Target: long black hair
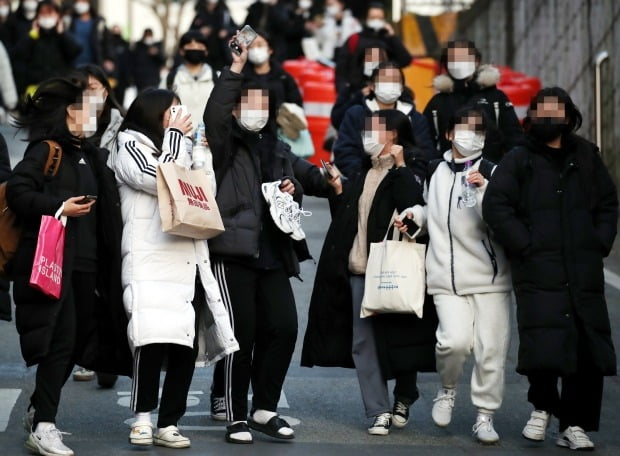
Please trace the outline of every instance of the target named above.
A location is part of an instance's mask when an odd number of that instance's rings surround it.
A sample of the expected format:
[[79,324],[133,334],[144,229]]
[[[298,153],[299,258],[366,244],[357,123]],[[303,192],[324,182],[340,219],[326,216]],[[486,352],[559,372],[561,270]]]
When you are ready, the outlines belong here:
[[568,121],[568,124],[563,135],[572,133],[581,127],[583,120],[582,115],[570,96],[565,90],[556,86],[541,89],[531,100],[526,117],[523,122],[524,130],[528,130],[531,124],[531,115],[539,103],[543,102],[546,97],[552,97],[557,99],[560,103],[564,105],[566,117]]
[[16,127],[28,130],[28,141],[33,142],[51,139],[61,141],[72,141],[77,139],[69,130],[67,124],[67,108],[76,103],[82,103],[83,92],[87,87],[87,78],[83,76],[74,78],[60,77],[52,78],[42,82],[32,96],[27,96],[24,106],[19,117],[15,122]]
[[159,150],[162,146],[164,135],[163,119],[166,111],[178,97],[174,92],[163,89],[150,88],[145,90],[138,95],[127,111],[125,118],[118,131],[129,129],[137,131],[148,137]]

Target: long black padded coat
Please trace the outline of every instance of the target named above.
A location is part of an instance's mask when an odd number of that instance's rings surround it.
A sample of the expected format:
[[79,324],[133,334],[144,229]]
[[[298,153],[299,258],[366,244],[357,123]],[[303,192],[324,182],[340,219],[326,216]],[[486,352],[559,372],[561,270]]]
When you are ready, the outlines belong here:
[[603,375],[616,375],[616,362],[604,292],[603,258],[609,254],[617,231],[618,203],[616,189],[595,145],[575,135],[565,138],[562,150],[555,150],[529,139],[525,144],[510,151],[499,164],[485,194],[483,205],[483,216],[499,242],[503,244],[510,256],[514,288],[517,301],[517,315],[520,340],[517,370],[521,375],[543,370],[565,376],[578,370],[578,344],[587,349],[588,362]]
[[[354,367],[352,356],[352,302],[348,263],[349,254],[357,233],[358,221],[358,203],[370,164],[368,160],[363,171],[359,171],[349,182],[343,193],[332,200],[333,217],[324,242],[318,265],[309,309],[307,329],[305,334],[301,362],[301,366]],[[384,377],[391,378],[401,373],[416,371],[431,371],[435,369],[434,345],[437,320],[432,300],[426,300],[424,308],[424,319],[419,319],[414,315],[383,315],[372,317],[377,337],[378,355]],[[423,204],[422,191],[422,179],[415,176],[425,176],[427,166],[423,160],[414,160],[412,152],[405,150],[407,167],[391,169],[377,188],[368,218],[367,233],[367,243],[378,242],[384,238],[395,209],[399,212],[416,204]]]

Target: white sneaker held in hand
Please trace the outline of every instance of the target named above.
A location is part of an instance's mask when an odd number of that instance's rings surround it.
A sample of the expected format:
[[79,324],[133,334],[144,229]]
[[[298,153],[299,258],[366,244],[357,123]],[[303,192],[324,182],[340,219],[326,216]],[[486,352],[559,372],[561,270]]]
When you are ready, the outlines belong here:
[[556,441],[556,446],[568,448],[572,450],[589,451],[594,451],[594,443],[590,439],[582,428],[578,426],[569,426],[558,438]]
[[528,440],[540,442],[545,440],[546,432],[550,419],[550,415],[548,412],[541,410],[534,410],[531,414],[530,418],[523,429],[522,434]]
[[63,443],[63,433],[57,429],[54,423],[40,422],[34,431],[30,432],[29,436],[25,443],[26,448],[37,454],[48,456],[73,456],[74,452]]
[[452,388],[442,388],[437,394],[436,398],[434,400],[434,404],[432,410],[432,418],[436,425],[444,428],[450,424],[452,416],[452,411],[454,407],[455,401],[456,390]]
[[155,445],[162,446],[170,448],[187,448],[191,446],[190,439],[180,434],[179,430],[176,426],[173,425],[158,429],[157,433],[153,436],[153,440]]
[[268,204],[270,210],[270,214],[276,225],[281,231],[289,235],[295,240],[301,240],[305,238],[305,234],[301,227],[301,215],[308,216],[312,215],[311,212],[300,209],[298,204],[289,193],[283,192],[279,189],[282,181],[278,180],[273,182],[263,183],[261,189],[264,197]]
[[477,418],[472,430],[475,438],[480,442],[484,444],[490,444],[495,443],[499,441],[499,435],[495,430],[493,424],[493,419],[492,415],[485,413],[478,413]]

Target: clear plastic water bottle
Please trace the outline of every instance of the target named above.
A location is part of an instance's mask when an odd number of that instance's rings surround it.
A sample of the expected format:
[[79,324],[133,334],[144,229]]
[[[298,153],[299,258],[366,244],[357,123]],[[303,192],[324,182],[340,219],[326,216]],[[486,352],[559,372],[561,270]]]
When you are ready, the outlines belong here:
[[467,207],[473,207],[477,204],[476,195],[476,188],[475,184],[469,183],[467,182],[467,178],[469,174],[472,169],[472,161],[465,162],[466,163],[461,176],[461,195],[463,204]]
[[203,122],[200,122],[195,131],[192,152],[192,169],[200,169],[204,168],[206,161],[208,152],[207,148],[204,144],[205,132],[205,126]]

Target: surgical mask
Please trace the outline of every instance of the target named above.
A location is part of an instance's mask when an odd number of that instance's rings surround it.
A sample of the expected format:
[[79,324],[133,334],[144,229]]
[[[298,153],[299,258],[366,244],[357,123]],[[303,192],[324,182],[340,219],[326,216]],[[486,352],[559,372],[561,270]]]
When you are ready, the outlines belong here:
[[388,104],[395,103],[401,95],[403,89],[402,84],[398,83],[386,82],[385,82],[375,84],[374,93],[378,100],[383,103]]
[[56,17],[46,16],[45,17],[41,17],[38,19],[38,23],[41,28],[45,30],[50,30],[57,26],[58,20]]
[[0,17],[5,17],[9,15],[10,9],[8,5],[2,5],[4,6],[0,6]]
[[208,0],[208,3],[212,4],[216,4],[220,1],[218,0]]
[[465,157],[469,156],[482,151],[485,141],[485,136],[474,131],[470,130],[455,130],[452,144],[461,155]]
[[79,2],[74,4],[74,8],[75,12],[79,15],[87,13],[90,9],[90,4],[86,2]]
[[263,129],[267,124],[269,117],[268,111],[264,110],[256,110],[248,109],[246,110],[242,109],[241,112],[240,117],[238,120],[238,124],[244,129],[251,132],[257,132]]
[[299,3],[299,7],[302,9],[306,10],[311,8],[312,6],[312,0],[300,0]]
[[334,17],[338,15],[342,12],[342,7],[338,4],[333,4],[335,5],[330,5],[326,7],[326,14],[329,16]]
[[373,131],[367,132],[362,133],[362,139],[364,150],[366,153],[372,157],[378,156],[386,145],[379,142],[379,133]]
[[155,42],[156,41],[152,38],[144,38],[143,42],[144,42],[145,45],[150,46],[154,44]]
[[185,50],[184,52],[184,56],[185,60],[191,64],[198,64],[204,62],[204,61],[206,57],[205,51],[201,50],[196,50],[192,49],[190,50]]
[[264,47],[253,47],[248,52],[248,59],[252,64],[257,65],[261,65],[269,60],[269,53],[268,48]]
[[468,78],[473,75],[476,69],[476,65],[474,61],[460,61],[456,62],[448,62],[447,67],[448,71],[453,78],[457,80],[462,80]]
[[379,19],[371,19],[366,22],[367,27],[376,31],[378,31],[384,28],[386,24],[385,20]]
[[25,0],[22,5],[25,11],[31,12],[35,12],[37,8],[38,4],[38,1],[34,0]]
[[372,75],[375,69],[379,66],[379,62],[364,62],[364,66],[363,73],[366,77],[370,78]]

